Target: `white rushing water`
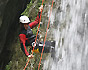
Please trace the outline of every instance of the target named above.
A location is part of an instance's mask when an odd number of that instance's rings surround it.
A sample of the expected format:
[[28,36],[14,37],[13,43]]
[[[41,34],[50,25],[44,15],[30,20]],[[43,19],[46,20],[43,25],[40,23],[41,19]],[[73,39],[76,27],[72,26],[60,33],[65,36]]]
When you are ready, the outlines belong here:
[[[61,0],[60,7],[60,11],[56,9],[52,9],[54,10],[52,13],[53,19],[56,21],[52,24],[57,24],[58,22],[58,26],[57,29],[53,29],[56,31],[53,32],[55,41],[56,41],[55,51],[56,51],[54,59],[53,59],[50,57],[49,56],[47,60],[45,60],[43,70],[88,70],[88,0]],[[59,1],[60,0],[55,0],[55,3],[58,3]],[[58,4],[55,6],[59,6]],[[52,23],[52,20],[51,21]]]

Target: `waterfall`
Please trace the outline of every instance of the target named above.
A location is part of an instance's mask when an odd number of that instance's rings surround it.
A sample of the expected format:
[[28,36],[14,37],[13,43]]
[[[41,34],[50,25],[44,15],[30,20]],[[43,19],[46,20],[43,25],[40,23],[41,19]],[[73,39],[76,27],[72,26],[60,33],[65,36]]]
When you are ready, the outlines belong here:
[[[56,8],[53,8],[52,14],[54,21],[51,20],[52,23],[53,21],[53,24],[57,24],[58,26],[54,29],[53,29],[52,33],[53,31],[54,38],[56,42],[55,49],[55,57],[53,58],[49,56],[48,55],[48,59],[44,62],[43,70],[88,70],[88,0],[55,0]],[[59,6],[58,3],[58,2],[60,2]]]

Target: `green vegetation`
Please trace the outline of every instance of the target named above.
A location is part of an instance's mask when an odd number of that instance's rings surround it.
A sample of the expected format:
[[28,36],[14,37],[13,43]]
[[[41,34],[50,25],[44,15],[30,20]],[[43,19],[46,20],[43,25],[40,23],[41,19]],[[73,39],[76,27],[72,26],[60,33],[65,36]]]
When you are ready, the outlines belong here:
[[[23,13],[21,14],[24,15],[28,16],[31,20],[32,21],[34,21],[36,17],[39,10],[39,8],[42,4],[42,0],[31,0],[31,1],[27,6],[27,7]],[[45,5],[45,0],[44,3]]]

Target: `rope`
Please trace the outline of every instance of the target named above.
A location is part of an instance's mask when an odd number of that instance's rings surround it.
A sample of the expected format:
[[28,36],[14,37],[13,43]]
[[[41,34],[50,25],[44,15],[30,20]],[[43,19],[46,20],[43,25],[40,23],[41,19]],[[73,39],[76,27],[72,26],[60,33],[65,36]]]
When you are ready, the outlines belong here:
[[[35,40],[35,44],[37,39],[39,28],[40,28],[40,24],[42,13],[42,11],[41,11],[39,23],[37,32]],[[30,57],[26,64],[24,68],[24,70],[25,70],[30,60]],[[33,56],[34,47],[35,49],[35,45],[34,43],[32,54]],[[45,0],[42,0],[42,6],[44,1]]]
[[39,70],[40,68],[41,61],[44,49],[46,39],[47,35],[47,32],[49,27],[51,14],[53,5],[54,0],[52,0],[52,4],[50,12],[49,20],[48,23],[46,33],[44,41],[43,47],[41,55],[39,64],[38,69]]

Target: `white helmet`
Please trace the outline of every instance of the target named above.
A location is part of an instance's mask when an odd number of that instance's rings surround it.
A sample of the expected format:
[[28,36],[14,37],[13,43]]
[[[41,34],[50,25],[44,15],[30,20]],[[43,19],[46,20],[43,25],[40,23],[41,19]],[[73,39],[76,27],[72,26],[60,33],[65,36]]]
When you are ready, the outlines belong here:
[[30,21],[28,17],[26,16],[21,16],[19,19],[20,22],[23,23],[29,23]]

